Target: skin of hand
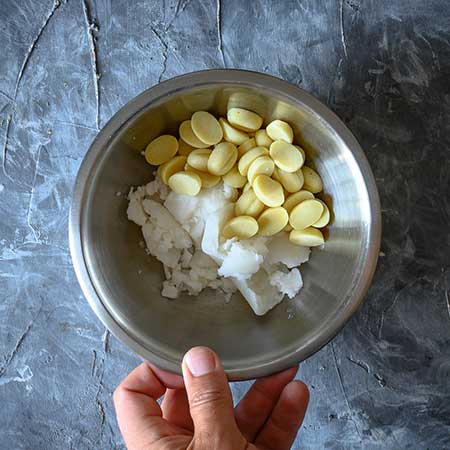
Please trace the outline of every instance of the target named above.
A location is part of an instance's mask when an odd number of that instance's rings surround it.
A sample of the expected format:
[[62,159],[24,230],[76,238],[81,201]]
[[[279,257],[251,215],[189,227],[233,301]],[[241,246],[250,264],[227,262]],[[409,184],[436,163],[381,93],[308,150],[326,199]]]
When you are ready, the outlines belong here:
[[[299,367],[294,367],[269,377],[258,379],[235,408],[225,372],[217,355],[207,347],[195,347],[185,354],[182,365],[183,377],[163,371],[147,363],[142,363],[123,380],[114,393],[114,401],[119,426],[128,450],[289,450],[303,421],[309,399],[309,391],[304,383],[293,380]],[[161,407],[156,401],[164,395]]]

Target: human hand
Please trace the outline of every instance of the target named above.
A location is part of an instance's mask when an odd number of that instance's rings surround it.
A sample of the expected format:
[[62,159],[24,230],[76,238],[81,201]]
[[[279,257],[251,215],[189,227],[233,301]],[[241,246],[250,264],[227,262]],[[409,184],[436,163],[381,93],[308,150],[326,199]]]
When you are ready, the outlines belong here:
[[[186,354],[182,362],[183,377],[163,371],[146,363],[141,364],[126,377],[114,392],[114,400],[119,427],[129,450],[289,450],[303,421],[309,399],[309,393],[305,384],[300,381],[292,381],[297,371],[296,367],[256,381],[234,410],[232,398],[225,373],[217,355],[207,347],[195,347]],[[156,400],[165,395],[160,408]]]

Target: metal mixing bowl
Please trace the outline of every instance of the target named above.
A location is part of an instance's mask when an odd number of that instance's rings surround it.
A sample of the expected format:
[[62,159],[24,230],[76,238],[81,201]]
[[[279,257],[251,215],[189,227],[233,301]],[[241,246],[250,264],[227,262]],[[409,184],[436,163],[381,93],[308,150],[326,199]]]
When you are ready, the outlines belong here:
[[[379,198],[373,175],[359,144],[343,123],[321,103],[302,90],[282,80],[259,73],[235,70],[211,70],[184,75],[162,83],[144,92],[121,109],[98,134],[82,163],[75,185],[70,220],[70,247],[76,273],[84,293],[95,313],[113,334],[137,353],[162,368],[179,373],[183,353],[191,347],[200,344],[212,347],[220,356],[230,379],[239,380],[264,376],[291,366],[313,354],[334,337],[360,305],[371,281],[376,266],[381,234]],[[251,109],[264,117],[266,123],[276,118],[285,120],[293,126],[296,140],[306,149],[323,179],[325,193],[332,205],[334,216],[324,249],[314,248],[310,262],[301,267],[305,286],[294,300],[287,299],[263,317],[256,316],[240,295],[236,294],[228,304],[216,291],[206,290],[196,297],[186,295],[172,301],[160,296],[163,271],[160,263],[147,255],[139,244],[142,239],[140,228],[126,219],[126,194],[131,186],[141,185],[151,180],[152,171],[140,154],[148,142],[162,133],[177,133],[178,123],[189,118],[194,111],[206,110],[225,117],[227,108],[236,106]]]

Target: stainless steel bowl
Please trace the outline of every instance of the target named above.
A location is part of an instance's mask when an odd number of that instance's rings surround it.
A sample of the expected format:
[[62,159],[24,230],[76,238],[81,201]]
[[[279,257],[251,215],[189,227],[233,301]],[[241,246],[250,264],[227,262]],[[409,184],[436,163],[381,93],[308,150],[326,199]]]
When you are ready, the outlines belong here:
[[[379,197],[371,170],[358,143],[343,123],[320,102],[302,90],[282,80],[259,73],[236,70],[213,70],[187,74],[162,83],[144,92],[121,109],[98,134],[82,163],[75,185],[69,226],[71,252],[77,276],[84,293],[95,313],[113,334],[137,353],[164,369],[179,373],[183,353],[191,347],[200,344],[212,347],[220,356],[230,379],[239,380],[264,376],[288,367],[310,356],[333,338],[360,305],[371,281],[376,266],[381,234]],[[152,171],[139,154],[150,140],[164,132],[177,132],[177,125],[197,110],[207,110],[224,117],[228,107],[239,106],[258,112],[267,122],[276,118],[286,120],[293,126],[296,138],[307,151],[323,178],[325,192],[332,204],[334,216],[325,247],[313,250],[311,259],[302,269],[305,286],[294,300],[287,299],[263,317],[256,317],[241,296],[236,294],[228,304],[217,292],[204,291],[197,297],[183,296],[176,300],[163,299],[160,294],[163,271],[158,261],[146,255],[139,243],[142,239],[140,228],[128,221],[126,215],[127,195],[117,196],[118,192],[127,193],[130,187],[151,181]]]

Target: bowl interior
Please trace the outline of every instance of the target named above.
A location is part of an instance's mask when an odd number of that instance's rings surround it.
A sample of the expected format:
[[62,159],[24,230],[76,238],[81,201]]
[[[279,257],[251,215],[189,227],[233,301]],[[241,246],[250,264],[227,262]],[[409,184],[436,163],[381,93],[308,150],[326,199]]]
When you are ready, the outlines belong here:
[[[305,101],[273,89],[229,83],[210,83],[173,92],[154,99],[131,118],[125,121],[115,135],[110,138],[90,170],[85,187],[81,223],[82,247],[90,279],[104,306],[123,333],[129,337],[138,353],[167,369],[178,372],[183,354],[190,347],[201,344],[210,346],[218,353],[231,378],[237,379],[266,374],[287,366],[317,350],[332,337],[358,305],[361,298],[361,282],[370,246],[370,227],[373,220],[370,207],[370,198],[361,168],[341,133]],[[180,122],[189,118],[194,111],[207,110],[219,116],[226,116],[226,109],[233,106],[240,106],[257,112],[265,118],[265,124],[276,118],[288,121],[294,128],[295,138],[306,150],[310,164],[316,167],[323,179],[325,196],[333,211],[332,223],[327,230],[327,241],[324,249],[314,248],[310,261],[301,268],[305,286],[294,300],[287,299],[263,317],[256,317],[240,294],[235,294],[228,304],[216,291],[205,290],[197,297],[184,295],[173,301],[160,296],[163,273],[161,263],[146,254],[140,243],[142,239],[140,228],[126,219],[127,195],[116,195],[151,180],[153,170],[140,154],[150,140],[162,133],[176,133]]]

